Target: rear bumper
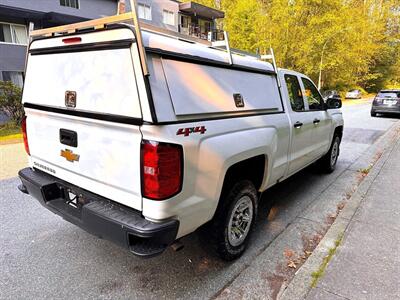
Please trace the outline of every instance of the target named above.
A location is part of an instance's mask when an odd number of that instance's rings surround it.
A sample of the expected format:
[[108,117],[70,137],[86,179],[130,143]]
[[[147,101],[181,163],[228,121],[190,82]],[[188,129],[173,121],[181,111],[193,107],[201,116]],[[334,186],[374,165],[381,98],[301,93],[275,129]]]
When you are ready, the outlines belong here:
[[[151,222],[147,220],[137,211],[109,200],[100,196],[79,188],[41,171],[26,168],[19,171],[19,176],[23,185],[18,188],[23,192],[27,193],[38,200],[42,205],[51,211],[88,232],[101,238],[104,238],[130,250],[133,254],[145,257],[151,257],[162,253],[176,238],[179,226],[179,220],[171,220],[160,223]],[[74,205],[68,204],[67,201],[71,200],[68,195],[69,191],[78,196],[78,199]]]
[[383,106],[372,106],[371,111],[377,113],[393,113],[395,114],[400,113],[400,106],[385,106],[381,105]]

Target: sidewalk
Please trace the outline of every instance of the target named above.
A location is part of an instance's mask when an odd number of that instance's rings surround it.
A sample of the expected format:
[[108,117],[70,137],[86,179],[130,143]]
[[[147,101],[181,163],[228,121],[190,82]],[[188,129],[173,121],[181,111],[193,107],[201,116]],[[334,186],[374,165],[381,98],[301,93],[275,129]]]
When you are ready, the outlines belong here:
[[28,158],[25,152],[24,145],[23,143],[18,143],[14,144],[0,145],[0,180],[11,178],[17,176],[19,170],[27,166],[28,164]]
[[382,168],[373,181],[354,215],[351,219],[340,244],[337,248],[323,275],[319,279],[315,287],[307,295],[306,300],[322,299],[326,300],[357,299],[400,299],[400,161],[400,141],[399,139]]

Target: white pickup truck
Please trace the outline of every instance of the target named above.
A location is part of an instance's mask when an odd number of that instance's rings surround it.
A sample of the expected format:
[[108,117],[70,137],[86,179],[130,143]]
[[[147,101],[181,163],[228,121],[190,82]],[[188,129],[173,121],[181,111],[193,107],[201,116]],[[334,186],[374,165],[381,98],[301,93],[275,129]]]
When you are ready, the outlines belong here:
[[312,81],[305,75],[290,70],[277,70],[273,64],[248,56],[234,54],[193,41],[144,30],[142,35],[149,74],[144,75],[140,53],[133,25],[114,24],[101,29],[93,29],[35,38],[29,47],[23,102],[26,115],[23,125],[25,146],[31,166],[18,172],[22,183],[18,188],[37,199],[46,208],[91,233],[119,244],[138,256],[149,257],[159,254],[180,238],[202,227],[209,233],[208,239],[219,256],[228,261],[238,257],[245,251],[257,213],[257,206],[262,192],[316,161],[327,172],[333,171],[338,157],[343,125],[340,100],[324,101]]

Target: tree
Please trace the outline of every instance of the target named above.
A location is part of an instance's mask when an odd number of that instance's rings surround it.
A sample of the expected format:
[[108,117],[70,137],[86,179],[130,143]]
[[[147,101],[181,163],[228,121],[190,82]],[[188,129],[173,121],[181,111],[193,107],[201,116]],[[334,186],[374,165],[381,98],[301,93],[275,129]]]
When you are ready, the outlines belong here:
[[22,89],[15,85],[10,81],[0,81],[0,109],[2,110],[10,117],[11,121],[15,122],[16,124],[20,124],[24,115],[24,111],[23,106],[21,102],[22,96]]
[[371,90],[376,90],[399,81],[400,4],[398,0],[262,0],[197,0],[202,4],[211,6],[225,11],[224,28],[229,32],[231,46],[242,50],[254,52],[258,49],[263,55],[272,46],[276,55],[278,66],[285,68],[294,69],[308,75],[317,83],[320,67],[322,71],[322,81],[324,88],[346,89],[357,86]]

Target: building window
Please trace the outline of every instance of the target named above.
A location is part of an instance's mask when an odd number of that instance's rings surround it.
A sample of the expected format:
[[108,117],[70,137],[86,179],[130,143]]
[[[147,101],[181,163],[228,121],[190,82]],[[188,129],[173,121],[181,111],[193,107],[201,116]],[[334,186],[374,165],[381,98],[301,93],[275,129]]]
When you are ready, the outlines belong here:
[[28,43],[28,39],[26,26],[14,24],[0,23],[0,42],[25,45]]
[[163,23],[165,24],[174,26],[175,24],[175,16],[174,12],[166,10],[163,10]]
[[60,5],[62,6],[74,8],[79,9],[79,0],[60,0]]
[[151,8],[150,6],[145,4],[139,3],[138,6],[138,14],[139,18],[147,20],[152,20],[151,12]]
[[1,73],[3,82],[4,81],[10,81],[14,84],[22,88],[23,84],[23,73],[21,72],[6,71],[2,71]]

